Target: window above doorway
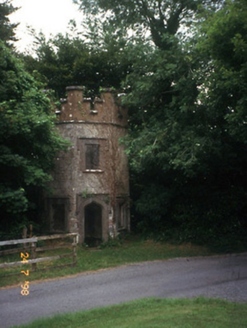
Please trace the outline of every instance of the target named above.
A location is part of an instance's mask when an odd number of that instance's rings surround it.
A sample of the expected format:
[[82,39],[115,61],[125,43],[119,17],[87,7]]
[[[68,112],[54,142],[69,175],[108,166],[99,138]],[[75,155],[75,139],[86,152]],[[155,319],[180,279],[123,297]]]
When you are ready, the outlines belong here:
[[98,170],[100,167],[100,145],[98,144],[87,144],[89,143],[85,144],[85,156],[86,170]]
[[107,139],[103,138],[91,138],[86,137],[78,139],[78,151],[80,151],[80,169],[85,173],[102,173],[104,169],[105,153],[106,150],[107,152]]

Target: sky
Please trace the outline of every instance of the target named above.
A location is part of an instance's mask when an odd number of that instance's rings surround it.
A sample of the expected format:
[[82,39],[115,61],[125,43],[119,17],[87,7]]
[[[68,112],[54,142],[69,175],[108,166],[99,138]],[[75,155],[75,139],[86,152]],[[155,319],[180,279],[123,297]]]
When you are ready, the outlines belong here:
[[13,7],[22,7],[14,13],[9,16],[11,23],[20,23],[16,31],[16,35],[19,40],[16,44],[18,50],[23,51],[26,49],[29,50],[33,39],[31,37],[28,32],[27,25],[31,26],[33,28],[38,32],[42,31],[48,38],[50,34],[56,35],[58,33],[65,33],[68,24],[71,19],[75,19],[79,25],[83,18],[83,13],[78,11],[78,5],[73,4],[73,0],[12,0]]

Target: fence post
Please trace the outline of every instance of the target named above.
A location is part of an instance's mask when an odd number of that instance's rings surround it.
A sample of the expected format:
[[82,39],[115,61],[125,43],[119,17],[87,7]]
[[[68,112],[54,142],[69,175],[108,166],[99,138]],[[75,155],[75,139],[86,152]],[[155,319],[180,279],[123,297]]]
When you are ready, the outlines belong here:
[[[0,241],[0,246],[26,244],[28,248],[28,252],[31,252],[31,259],[29,260],[36,260],[35,263],[30,263],[31,265],[32,271],[36,271],[37,269],[37,263],[39,262],[43,262],[47,260],[59,259],[65,257],[73,257],[73,262],[68,264],[71,265],[71,264],[75,266],[77,263],[77,250],[78,238],[78,234],[71,233],[69,234],[61,235],[47,236],[28,238],[24,240],[20,239],[16,240],[4,241]],[[71,245],[72,247],[72,253],[59,255],[48,257],[37,258],[37,251],[41,250],[43,248],[37,249],[37,242],[41,240],[47,240],[61,238],[66,238],[68,237],[73,237],[73,241],[69,248],[71,249]],[[19,265],[24,263],[18,261],[17,262],[5,263],[0,263],[0,268],[2,268]],[[18,253],[20,249],[12,249],[14,250],[10,250],[6,251],[6,254]],[[0,251],[0,254],[5,254],[5,251]],[[45,250],[46,249],[52,249],[49,247],[44,247]],[[65,266],[67,265],[62,265]]]
[[33,225],[31,223],[29,229],[30,227],[30,231],[29,238],[32,238],[33,229]]
[[[36,242],[32,242],[31,245],[31,259],[36,259]],[[37,263],[32,263],[32,271],[36,271]]]
[[77,260],[76,247],[76,236],[77,238],[76,234],[74,237],[73,235],[73,265],[75,266],[77,264]]
[[[22,239],[26,239],[27,237],[27,228],[25,227],[23,227],[22,234]],[[24,242],[23,247],[26,248],[27,246],[26,242],[25,244]]]

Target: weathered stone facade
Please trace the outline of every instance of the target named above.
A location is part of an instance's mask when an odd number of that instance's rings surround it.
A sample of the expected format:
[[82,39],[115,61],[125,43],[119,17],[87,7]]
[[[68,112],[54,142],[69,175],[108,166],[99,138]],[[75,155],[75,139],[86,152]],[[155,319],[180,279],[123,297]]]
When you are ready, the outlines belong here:
[[64,231],[79,232],[80,237],[79,241],[94,244],[108,240],[109,236],[113,236],[122,229],[129,230],[130,225],[129,210],[129,188],[128,161],[123,147],[118,140],[126,134],[127,126],[127,109],[121,107],[117,102],[113,93],[108,91],[101,94],[101,98],[95,98],[93,106],[90,99],[83,98],[83,87],[67,87],[67,99],[61,101],[61,110],[57,112],[57,127],[61,135],[72,143],[68,151],[60,154],[57,158],[51,186],[54,194],[46,200],[46,212],[49,223],[50,232],[60,232]]

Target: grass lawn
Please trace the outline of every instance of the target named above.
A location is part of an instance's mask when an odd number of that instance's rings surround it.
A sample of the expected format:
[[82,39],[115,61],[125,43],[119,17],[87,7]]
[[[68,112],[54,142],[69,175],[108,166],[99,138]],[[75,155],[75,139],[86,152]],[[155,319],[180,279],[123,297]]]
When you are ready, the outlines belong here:
[[51,318],[38,320],[30,324],[17,327],[28,328],[80,328],[141,328],[199,328],[243,328],[247,327],[247,304],[242,304],[230,303],[225,301],[200,298],[192,299],[175,300],[169,299],[144,299],[123,304],[86,311],[55,316]]
[[[0,287],[18,284],[28,279],[31,283],[36,280],[59,277],[89,271],[102,269],[132,263],[145,261],[162,260],[172,258],[181,257],[198,256],[211,255],[210,251],[205,247],[201,247],[190,244],[175,245],[167,243],[162,243],[149,240],[144,240],[135,236],[130,236],[120,243],[109,243],[104,246],[106,247],[93,249],[80,246],[78,246],[77,253],[77,267],[66,267],[58,269],[49,268],[52,265],[59,265],[67,262],[71,262],[71,259],[64,259],[51,262],[45,262],[38,264],[38,268],[48,268],[46,271],[34,272],[31,271],[31,266],[27,264],[22,266],[0,269]],[[0,258],[0,263],[4,262],[21,261],[19,253],[14,255],[10,255]],[[38,257],[42,257],[54,255],[65,252],[65,250],[56,250],[38,253]],[[30,275],[25,278],[23,274],[20,273],[21,270],[30,270]],[[3,275],[7,273],[16,273],[19,275],[3,277]]]

